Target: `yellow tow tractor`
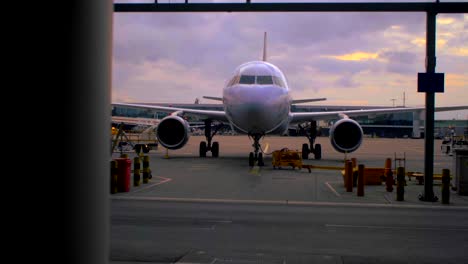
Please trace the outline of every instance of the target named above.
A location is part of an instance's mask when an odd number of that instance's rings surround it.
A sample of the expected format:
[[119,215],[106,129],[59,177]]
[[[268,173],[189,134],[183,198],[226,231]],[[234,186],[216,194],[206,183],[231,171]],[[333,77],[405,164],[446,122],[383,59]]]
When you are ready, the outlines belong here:
[[276,168],[280,169],[283,167],[291,166],[293,169],[297,168],[301,169],[302,167],[302,152],[296,150],[294,151],[287,148],[284,148],[280,150],[273,151],[272,156],[272,161],[273,169],[277,169]]

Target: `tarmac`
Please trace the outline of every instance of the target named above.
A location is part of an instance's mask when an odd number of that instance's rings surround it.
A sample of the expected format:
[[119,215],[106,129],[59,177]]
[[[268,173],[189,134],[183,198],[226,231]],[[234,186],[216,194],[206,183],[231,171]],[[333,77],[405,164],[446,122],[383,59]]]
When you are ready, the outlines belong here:
[[[307,160],[301,160],[302,164],[320,168],[295,168],[290,166],[272,167],[272,151],[286,148],[297,152],[307,140],[303,137],[290,137],[268,136],[263,138],[261,142],[264,154],[265,166],[248,167],[248,154],[252,149],[252,142],[246,135],[236,136],[215,136],[213,140],[220,143],[220,157],[214,159],[209,152],[206,158],[198,158],[198,145],[205,138],[201,136],[191,136],[186,146],[178,150],[168,150],[160,146],[146,154],[137,154],[133,151],[113,153],[112,158],[119,158],[125,153],[132,162],[132,174],[127,176],[128,191],[122,191],[112,194],[112,199],[130,199],[134,198],[167,201],[194,202],[241,203],[298,204],[305,205],[345,204],[352,206],[369,206],[428,207],[468,209],[468,196],[459,194],[454,188],[459,176],[455,174],[456,162],[455,156],[449,156],[441,151],[441,140],[435,140],[434,165],[434,174],[441,174],[443,169],[449,169],[451,178],[448,198],[442,199],[442,181],[436,177],[433,182],[432,187],[436,201],[422,201],[419,197],[424,194],[425,186],[413,178],[405,177],[406,183],[403,187],[403,192],[397,198],[397,185],[386,185],[385,180],[376,185],[364,185],[362,197],[357,195],[357,186],[350,190],[345,187],[344,178],[340,168],[344,167],[344,160],[355,158],[357,165],[361,164],[368,168],[384,168],[387,159],[391,159],[391,168],[403,167],[406,172],[422,173],[424,169],[424,139],[364,138],[362,145],[357,151],[346,155],[335,151],[326,137],[318,137],[316,142],[322,145],[322,159],[316,161],[311,154]],[[143,173],[140,174],[140,181],[135,181],[134,166],[135,158],[143,159],[143,155],[147,155],[151,178],[143,181]]]

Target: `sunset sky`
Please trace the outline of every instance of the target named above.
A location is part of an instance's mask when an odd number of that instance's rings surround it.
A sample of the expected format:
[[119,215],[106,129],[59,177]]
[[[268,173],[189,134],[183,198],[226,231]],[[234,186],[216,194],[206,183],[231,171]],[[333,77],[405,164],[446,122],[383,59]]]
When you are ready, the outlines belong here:
[[[425,13],[303,13],[114,13],[113,38],[113,66],[112,102],[193,103],[197,97],[201,103],[216,103],[201,96],[222,96],[222,89],[236,67],[244,62],[262,59],[263,33],[268,32],[267,54],[269,62],[279,67],[286,76],[294,99],[326,97],[327,101],[314,103],[318,105],[345,105],[390,106],[403,104],[403,93],[406,98],[406,106],[425,106],[425,95],[417,92],[417,72],[425,72]],[[437,19],[437,61],[436,72],[445,72],[445,93],[436,93],[436,106],[468,105],[468,14],[438,14]],[[468,110],[436,114],[436,119],[468,119]],[[154,1],[114,1],[119,3],[130,2],[155,2]],[[170,2],[158,0],[160,4]]]

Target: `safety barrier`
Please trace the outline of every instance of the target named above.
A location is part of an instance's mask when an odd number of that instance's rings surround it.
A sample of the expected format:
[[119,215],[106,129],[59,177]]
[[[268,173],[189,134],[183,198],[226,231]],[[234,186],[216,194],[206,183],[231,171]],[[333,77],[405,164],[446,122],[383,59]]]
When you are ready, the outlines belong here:
[[[424,174],[420,172],[407,172],[406,174],[410,182],[411,180],[411,178],[415,178],[418,182],[418,185],[423,185],[424,183]],[[433,174],[433,180],[442,180],[442,174]],[[449,175],[450,179],[452,179],[452,177],[453,176]]]

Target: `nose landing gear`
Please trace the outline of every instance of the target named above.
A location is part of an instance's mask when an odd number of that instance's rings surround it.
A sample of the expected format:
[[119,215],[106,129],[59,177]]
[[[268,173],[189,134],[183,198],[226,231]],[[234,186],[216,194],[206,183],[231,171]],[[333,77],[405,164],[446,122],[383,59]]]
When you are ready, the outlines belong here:
[[250,152],[249,157],[249,166],[253,167],[255,165],[255,161],[257,161],[257,165],[260,166],[264,166],[263,154],[260,152],[259,151],[261,146],[260,145],[259,140],[264,136],[260,134],[255,134],[253,135],[249,135],[249,137],[252,137],[254,141],[253,145],[252,145],[254,148],[254,152]]

